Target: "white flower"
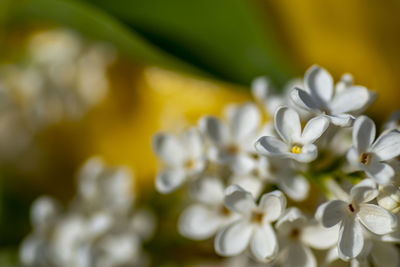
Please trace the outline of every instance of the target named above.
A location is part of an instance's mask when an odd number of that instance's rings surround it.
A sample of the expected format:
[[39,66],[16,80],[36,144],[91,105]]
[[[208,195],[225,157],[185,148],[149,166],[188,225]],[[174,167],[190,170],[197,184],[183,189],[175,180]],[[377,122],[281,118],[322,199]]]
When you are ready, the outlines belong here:
[[194,204],[193,204],[186,208],[181,215],[178,224],[179,232],[184,236],[196,240],[201,240],[206,239],[212,236],[223,226],[232,221],[235,217],[233,213],[224,206],[224,186],[221,181],[215,178],[206,177],[194,184],[193,192],[194,198],[199,202]]
[[399,187],[393,184],[388,184],[386,185],[380,185],[379,188],[379,193],[377,197],[377,201],[380,206],[393,213],[398,213],[400,210],[400,191]]
[[378,191],[374,182],[370,179],[365,179],[351,189],[350,196],[347,201],[339,200],[332,200],[321,205],[316,212],[316,216],[322,223],[324,227],[331,227],[340,224],[338,248],[340,258],[347,260],[357,257],[363,251],[364,243],[365,229],[377,235],[384,235],[392,232],[397,225],[397,217],[377,205],[367,203],[376,198]]
[[252,157],[255,153],[253,145],[257,137],[257,133],[260,126],[261,117],[260,113],[255,105],[250,103],[231,109],[228,115],[228,123],[224,124],[218,119],[214,117],[206,117],[200,120],[199,125],[200,129],[207,137],[211,144],[209,148],[209,156],[211,160],[220,164],[227,164],[236,174],[244,174],[248,173],[254,169],[256,165],[254,158]]
[[397,111],[393,112],[389,119],[386,122],[383,127],[384,130],[391,130],[395,129],[399,130],[400,128],[400,112],[398,109]]
[[283,212],[286,206],[286,200],[283,194],[279,191],[274,191],[263,195],[257,206],[252,195],[236,185],[232,185],[225,190],[225,204],[231,211],[240,215],[240,218],[221,229],[218,233],[215,239],[215,249],[218,254],[224,256],[233,256],[241,254],[248,246],[256,259],[262,262],[267,262],[273,260],[276,256],[278,252],[278,245],[275,233],[271,225],[271,223],[277,220]]
[[258,77],[253,80],[251,86],[252,93],[255,100],[261,104],[262,108],[266,111],[271,115],[273,115],[278,107],[286,104],[285,97],[277,94],[273,94],[273,89],[267,77],[261,76],[263,77]]
[[294,88],[290,95],[291,99],[298,107],[308,111],[313,114],[318,115],[324,114],[332,123],[338,126],[350,126],[355,118],[351,114],[366,107],[370,102],[370,94],[367,88],[360,86],[351,86],[341,90],[335,91],[332,77],[326,70],[318,66],[314,65],[305,73],[305,90],[298,88]]
[[306,217],[296,208],[290,208],[278,221],[275,226],[277,231],[282,249],[282,256],[281,260],[284,267],[297,267],[295,266],[311,267],[318,266],[314,255],[310,248],[321,249],[327,249],[336,245],[337,241],[337,228],[333,227],[329,229],[322,228],[316,221],[307,221]]
[[281,140],[275,137],[269,136],[261,137],[256,143],[255,147],[258,152],[264,155],[280,158],[290,158],[300,162],[309,162],[315,160],[318,153],[317,146],[313,144],[325,131],[329,125],[329,120],[321,116],[309,120],[302,131],[300,119],[296,111],[287,107],[281,107],[276,110],[274,118],[275,128],[281,139]]
[[181,139],[165,133],[158,133],[153,139],[153,149],[163,162],[165,164],[165,168],[156,176],[156,187],[159,192],[164,193],[169,193],[173,191],[183,184],[188,179],[197,175],[203,171],[206,165],[206,161],[204,153],[204,140],[196,128],[191,128],[183,134]]
[[292,160],[284,159],[274,158],[260,157],[260,164],[259,168],[263,170],[262,173],[261,178],[265,179],[267,182],[276,184],[288,197],[295,201],[301,201],[307,198],[309,193],[310,185],[307,179],[297,171]]
[[375,140],[376,131],[374,122],[366,116],[361,116],[355,121],[352,135],[353,141],[353,145],[347,154],[347,160],[355,170],[361,170],[365,171],[367,175],[374,179],[378,184],[387,184],[394,177],[395,173],[392,167],[385,162],[392,159],[400,154],[400,132],[394,130],[385,132]]
[[107,209],[116,213],[125,213],[130,209],[133,203],[134,194],[133,193],[133,175],[129,169],[123,167],[113,168],[106,166],[102,159],[97,157],[91,158],[82,166],[78,175],[78,188],[77,201],[79,204],[77,208],[93,210],[98,209],[98,210]]

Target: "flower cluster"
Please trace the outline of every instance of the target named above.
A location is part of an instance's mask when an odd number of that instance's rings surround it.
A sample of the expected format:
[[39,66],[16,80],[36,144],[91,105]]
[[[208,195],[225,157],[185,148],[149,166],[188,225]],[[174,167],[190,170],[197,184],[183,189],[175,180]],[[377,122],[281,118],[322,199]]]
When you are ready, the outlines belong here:
[[395,113],[385,125],[378,138],[375,124],[370,118],[362,114],[375,99],[375,93],[362,86],[354,85],[352,75],[346,74],[335,84],[330,74],[320,66],[312,66],[306,73],[303,81],[292,82],[281,96],[273,94],[271,85],[266,78],[256,78],[251,86],[256,101],[227,107],[224,119],[208,116],[200,119],[197,127],[190,128],[181,135],[175,135],[163,132],[156,134],[153,140],[153,149],[161,161],[161,169],[156,178],[156,189],[162,193],[170,193],[183,186],[187,187],[193,202],[181,214],[178,224],[179,232],[186,237],[196,240],[204,240],[214,236],[214,247],[217,254],[235,259],[239,258],[244,266],[251,266],[242,256],[246,251],[251,260],[271,266],[334,266],[339,262],[348,262],[355,266],[372,264],[376,266],[396,266],[400,265],[399,252],[395,245],[400,241],[400,230],[397,217],[400,209],[400,150],[399,113]]
[[123,167],[114,168],[106,166],[100,158],[92,158],[85,163],[78,175],[78,192],[68,208],[63,210],[58,202],[47,196],[42,196],[34,202],[31,211],[31,222],[34,228],[32,233],[24,241],[20,250],[20,258],[24,266],[75,266],[79,267],[102,266],[106,267],[113,266],[147,266],[148,261],[141,249],[142,242],[148,240],[153,234],[155,221],[152,213],[147,210],[134,210],[133,178],[129,170]]
[[12,63],[7,62],[0,62],[0,108],[2,112],[0,118],[0,142],[1,154],[7,154],[17,153],[29,145],[33,135],[47,126],[58,122],[64,119],[78,119],[89,110],[98,104],[105,98],[109,87],[106,73],[108,68],[115,58],[115,51],[111,46],[101,43],[90,43],[73,31],[62,29],[53,29],[34,32],[27,41],[26,48],[22,49],[25,53],[17,60],[12,60]]

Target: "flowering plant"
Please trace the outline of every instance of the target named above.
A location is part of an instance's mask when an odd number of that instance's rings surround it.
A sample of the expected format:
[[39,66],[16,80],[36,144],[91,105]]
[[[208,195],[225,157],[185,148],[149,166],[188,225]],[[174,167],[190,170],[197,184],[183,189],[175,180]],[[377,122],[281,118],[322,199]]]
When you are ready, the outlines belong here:
[[[377,138],[375,123],[368,117],[362,114],[375,99],[375,93],[362,86],[354,85],[352,77],[346,73],[335,85],[330,74],[320,66],[313,66],[305,73],[304,82],[294,81],[282,96],[274,95],[267,78],[256,78],[251,86],[255,101],[226,108],[225,119],[208,116],[200,119],[197,127],[193,127],[178,136],[163,132],[156,134],[153,140],[153,149],[162,162],[162,168],[156,178],[156,189],[162,193],[169,193],[185,185],[194,201],[181,214],[178,224],[179,232],[186,237],[196,240],[204,240],[215,236],[214,245],[216,254],[242,260],[245,251],[251,261],[272,265],[293,266],[333,266],[341,261],[349,262],[353,265],[396,266],[400,264],[398,250],[394,245],[400,241],[400,231],[398,227],[399,195],[399,176],[400,135],[397,112],[385,125]],[[245,266],[252,265],[245,259]],[[272,117],[272,121],[262,119]]]

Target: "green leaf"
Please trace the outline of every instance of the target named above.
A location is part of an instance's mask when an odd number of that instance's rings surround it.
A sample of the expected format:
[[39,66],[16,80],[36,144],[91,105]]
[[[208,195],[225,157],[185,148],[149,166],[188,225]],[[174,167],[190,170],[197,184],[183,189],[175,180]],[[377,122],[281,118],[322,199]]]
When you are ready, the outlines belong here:
[[168,54],[147,42],[131,29],[128,28],[107,14],[96,8],[82,2],[62,0],[21,0],[17,1],[13,0],[2,0],[0,4],[0,21],[7,26],[35,21],[42,21],[55,23],[73,28],[90,37],[111,42],[123,53],[135,59],[142,61],[156,64],[170,68],[204,74],[204,73],[184,62]]
[[227,80],[248,84],[255,76],[264,75],[270,76],[272,80],[281,85],[294,75],[290,62],[286,59],[280,45],[279,35],[272,26],[272,22],[264,16],[261,20],[261,15],[258,11],[254,1],[242,0],[125,0],[81,0],[88,1],[110,13],[121,20],[159,46],[184,59],[214,74]]

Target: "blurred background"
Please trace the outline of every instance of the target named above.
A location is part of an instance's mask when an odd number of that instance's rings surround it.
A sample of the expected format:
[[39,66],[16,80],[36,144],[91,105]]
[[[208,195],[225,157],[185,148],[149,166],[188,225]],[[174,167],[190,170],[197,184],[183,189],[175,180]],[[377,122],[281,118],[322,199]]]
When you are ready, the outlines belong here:
[[378,1],[258,0],[165,0],[0,0],[0,266],[18,266],[18,251],[21,241],[31,230],[29,211],[32,201],[42,194],[51,195],[66,205],[76,192],[76,172],[85,160],[94,155],[101,156],[107,164],[129,166],[135,174],[137,205],[155,210],[158,226],[153,240],[144,245],[155,266],[187,266],[189,261],[215,255],[206,245],[180,238],[176,231],[176,220],[181,208],[169,209],[181,196],[162,196],[154,191],[154,178],[157,165],[150,146],[151,137],[158,130],[176,132],[196,122],[199,117],[206,114],[220,115],[225,104],[243,102],[250,98],[249,87],[253,77],[267,75],[279,91],[290,79],[301,77],[310,65],[318,64],[331,72],[336,80],[345,72],[353,74],[356,84],[361,84],[378,93],[378,98],[369,112],[372,117],[382,120],[399,107],[400,85],[400,2],[393,0]]

